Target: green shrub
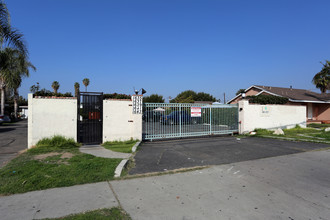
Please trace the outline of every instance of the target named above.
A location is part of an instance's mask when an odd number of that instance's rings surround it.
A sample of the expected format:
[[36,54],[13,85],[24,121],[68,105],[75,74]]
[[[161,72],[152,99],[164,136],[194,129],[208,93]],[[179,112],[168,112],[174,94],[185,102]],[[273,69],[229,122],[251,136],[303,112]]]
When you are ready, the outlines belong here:
[[265,104],[286,104],[288,102],[288,98],[275,96],[267,95],[260,95],[258,96],[249,96],[245,97],[249,100],[250,103]]
[[321,124],[311,123],[313,124],[308,124],[307,127],[316,128],[325,128],[330,127],[330,124]]
[[129,95],[123,94],[114,93],[110,94],[105,94],[103,95],[103,99],[131,99],[131,96]]
[[43,89],[34,93],[34,96],[51,97],[55,96],[56,97],[73,97],[73,96],[70,92],[64,93],[55,93],[45,89]]
[[271,135],[275,132],[270,130],[265,129],[261,129],[257,128],[253,131],[255,131],[257,135]]
[[304,134],[315,133],[315,129],[311,128],[301,128],[299,125],[298,127],[296,126],[295,128],[287,129],[283,129],[284,133],[287,135],[294,135],[294,136],[298,134]]
[[39,153],[52,151],[56,150],[67,149],[74,149],[80,146],[79,145],[77,142],[75,142],[73,138],[68,138],[61,136],[57,135],[51,138],[44,138],[38,141],[35,148],[30,149],[29,152],[34,153]]

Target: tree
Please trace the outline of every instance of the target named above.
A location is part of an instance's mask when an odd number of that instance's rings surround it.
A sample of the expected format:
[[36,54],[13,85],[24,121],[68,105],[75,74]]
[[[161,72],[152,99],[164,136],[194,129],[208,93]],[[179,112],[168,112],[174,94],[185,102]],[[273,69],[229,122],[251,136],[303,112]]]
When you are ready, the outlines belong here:
[[211,95],[207,93],[202,92],[196,93],[195,91],[191,90],[187,90],[178,94],[175,98],[170,101],[173,103],[193,103],[196,101],[209,101],[213,102],[217,100]]
[[53,88],[55,94],[57,94],[58,88],[59,90],[60,85],[58,81],[54,81],[52,84],[52,88]]
[[316,87],[316,88],[320,89],[321,93],[326,93],[327,90],[330,90],[330,61],[326,60],[326,62],[324,63],[321,62],[321,63],[323,66],[322,70],[316,74],[313,78],[312,82]]
[[30,88],[30,92],[35,93],[39,91],[40,87],[38,82],[37,81],[37,85],[32,85]]
[[[1,92],[1,114],[4,114],[5,98],[5,89],[9,90],[11,89],[16,90],[15,96],[19,96],[17,91],[21,84],[22,77],[29,76],[29,68],[35,68],[28,60],[27,56],[19,50],[7,47],[3,50],[0,50],[0,74],[1,88],[0,86]],[[17,97],[16,100],[17,102]]]
[[165,101],[163,97],[163,96],[156,94],[150,94],[152,95],[143,97],[143,102],[146,103],[164,103]]
[[87,93],[87,86],[89,85],[90,81],[88,78],[84,78],[83,81],[84,86],[85,85],[86,91]]
[[27,55],[27,49],[25,43],[23,39],[23,34],[22,34],[16,29],[11,26],[10,21],[10,15],[5,3],[1,0],[0,1],[0,41],[2,48],[7,47],[14,47],[14,48],[19,50],[22,54]]
[[75,97],[78,97],[79,90],[80,88],[80,84],[77,82],[75,82],[74,87],[75,93]]
[[196,97],[194,97],[194,101],[210,101],[215,102],[216,100],[213,96],[207,93],[201,92],[200,92],[196,94]]
[[[15,66],[13,69],[13,77],[11,81],[9,81],[9,86],[13,89],[14,95],[14,115],[16,119],[18,115],[18,104],[19,94],[18,89],[21,85],[22,79],[22,77],[28,77],[29,75],[29,68],[30,68],[35,71],[36,71],[36,67],[30,62],[27,59],[24,55],[20,53],[16,63],[13,65]],[[15,69],[16,67],[16,71],[14,71]]]
[[245,89],[240,89],[236,92],[236,96],[240,94],[245,92]]
[[178,94],[175,98],[171,100],[171,102],[176,103],[193,103],[194,101],[194,97],[196,97],[197,93],[192,90],[187,90],[185,91],[184,91]]
[[11,47],[16,49],[26,57],[28,53],[25,43],[23,39],[23,35],[15,28],[11,27],[10,20],[10,15],[5,3],[1,0],[0,1],[0,56],[0,79],[1,101],[1,114],[4,114],[5,95],[6,81],[7,76],[12,72],[8,70],[8,66],[5,66],[9,63],[7,59],[10,58],[6,54],[6,48]]

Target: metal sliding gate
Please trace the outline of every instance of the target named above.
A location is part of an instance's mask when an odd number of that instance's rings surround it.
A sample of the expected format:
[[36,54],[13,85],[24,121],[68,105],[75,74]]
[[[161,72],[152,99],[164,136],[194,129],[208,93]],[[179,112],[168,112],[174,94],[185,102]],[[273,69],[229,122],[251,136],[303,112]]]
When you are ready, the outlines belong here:
[[86,144],[98,144],[102,143],[102,132],[103,126],[102,128],[103,120],[103,93],[89,92],[80,92],[78,96],[78,123],[77,130],[78,128],[77,137],[78,142]]
[[223,134],[232,134],[238,131],[238,104],[231,105],[227,104],[215,104],[211,105],[207,104],[173,103],[145,103],[143,107],[143,139],[148,140],[170,138],[175,138],[195,136],[199,136]]

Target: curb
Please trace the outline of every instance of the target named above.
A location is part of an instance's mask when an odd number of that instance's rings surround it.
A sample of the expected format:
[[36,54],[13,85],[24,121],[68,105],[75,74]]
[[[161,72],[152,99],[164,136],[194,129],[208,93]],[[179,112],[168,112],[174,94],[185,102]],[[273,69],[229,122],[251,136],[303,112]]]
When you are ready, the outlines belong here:
[[[123,169],[128,161],[128,159],[123,159],[120,163],[116,168],[115,171],[115,173],[114,177],[116,178],[120,177]],[[136,152],[138,146],[140,145],[141,141],[138,141],[132,148],[132,153]]]
[[128,160],[127,159],[123,159],[125,160],[122,160],[118,166],[116,168],[114,177],[117,178],[115,177],[120,177],[122,170],[126,164]]
[[133,153],[136,152],[137,148],[141,143],[141,141],[139,141],[132,147],[132,151]]

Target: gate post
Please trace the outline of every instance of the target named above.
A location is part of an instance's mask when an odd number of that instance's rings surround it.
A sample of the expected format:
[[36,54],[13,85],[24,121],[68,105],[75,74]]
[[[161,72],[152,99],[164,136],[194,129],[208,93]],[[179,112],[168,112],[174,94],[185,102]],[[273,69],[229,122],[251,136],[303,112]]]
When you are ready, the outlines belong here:
[[212,135],[212,107],[210,104],[210,135]]
[[139,138],[137,139],[142,140],[142,123],[143,105],[143,95],[133,95],[132,98],[132,108],[133,106],[132,112],[133,122],[135,122],[131,132],[132,132],[133,136],[138,136]]
[[181,129],[182,124],[181,119],[182,121],[182,115],[181,117],[182,113],[182,109],[181,106],[182,108],[181,104],[182,105],[180,102],[179,111],[179,132],[180,132],[179,136],[182,137],[182,127]]
[[242,100],[238,102],[239,116],[239,134],[243,134],[245,131],[246,124],[245,115],[246,110],[245,112],[245,110],[248,106],[249,105],[249,101],[247,100]]

